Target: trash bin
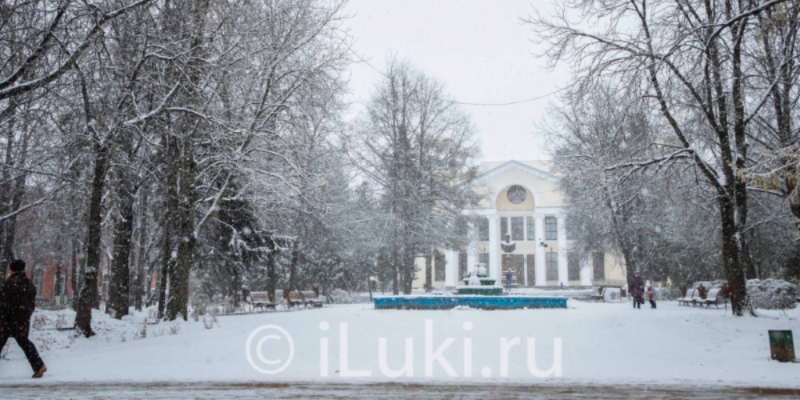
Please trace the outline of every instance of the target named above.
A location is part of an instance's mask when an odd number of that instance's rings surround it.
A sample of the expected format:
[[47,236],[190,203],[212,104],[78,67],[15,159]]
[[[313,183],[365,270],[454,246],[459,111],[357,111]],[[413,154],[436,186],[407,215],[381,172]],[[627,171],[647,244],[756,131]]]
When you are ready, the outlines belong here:
[[772,360],[777,360],[781,362],[787,362],[795,360],[793,337],[791,330],[769,330],[769,336],[771,356]]

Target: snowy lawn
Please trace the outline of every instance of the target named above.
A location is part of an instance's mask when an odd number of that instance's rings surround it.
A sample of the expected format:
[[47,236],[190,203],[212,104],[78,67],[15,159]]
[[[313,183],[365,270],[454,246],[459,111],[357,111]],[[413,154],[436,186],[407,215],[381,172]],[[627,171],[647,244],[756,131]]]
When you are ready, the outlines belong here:
[[[404,381],[423,383],[498,383],[507,380],[514,383],[558,385],[575,383],[604,385],[637,384],[721,385],[800,388],[800,364],[770,361],[768,329],[789,329],[800,335],[800,312],[796,309],[785,312],[761,311],[762,317],[732,317],[724,310],[681,307],[672,301],[660,302],[654,311],[646,303],[641,310],[633,310],[630,303],[598,304],[569,300],[569,309],[543,310],[488,311],[464,309],[431,311],[375,310],[371,304],[328,306],[318,309],[218,317],[219,325],[207,330],[202,322],[163,323],[148,326],[147,337],[141,338],[142,314],[125,321],[115,321],[96,313],[95,326],[99,334],[91,339],[73,338],[74,333],[38,329],[31,334],[49,369],[42,382],[148,382],[181,381],[241,382],[331,381],[337,383]],[[293,359],[281,373],[267,375],[257,372],[246,358],[245,345],[252,332],[264,324],[283,328],[294,341]],[[268,329],[258,333],[252,341],[251,360],[262,369],[278,369],[288,360],[289,352],[286,338],[262,340],[262,361],[254,350],[263,336],[280,332]],[[0,361],[0,386],[30,382],[31,370],[13,339],[7,359]],[[553,366],[555,338],[562,340],[561,376],[534,377],[527,366],[529,338],[535,338],[535,367],[545,372]],[[404,366],[406,337],[412,340],[410,370],[397,378],[386,377]],[[441,354],[426,364],[426,322],[432,329],[430,355]],[[346,323],[347,371],[342,368],[342,323]],[[507,369],[503,367],[502,340],[512,343],[517,336],[521,344],[507,348]],[[386,362],[381,366],[380,338],[386,339]],[[36,312],[54,321],[59,313]],[[327,340],[327,357],[320,349]],[[70,326],[74,314],[66,312]],[[328,357],[327,369],[321,359]],[[464,352],[471,347],[471,355]]]

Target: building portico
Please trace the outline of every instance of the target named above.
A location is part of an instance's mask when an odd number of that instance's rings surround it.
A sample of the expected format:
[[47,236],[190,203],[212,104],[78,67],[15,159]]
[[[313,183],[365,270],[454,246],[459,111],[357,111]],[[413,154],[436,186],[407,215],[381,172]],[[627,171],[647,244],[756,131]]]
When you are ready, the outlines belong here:
[[[624,279],[624,269],[614,257],[601,250],[581,258],[567,232],[567,219],[564,199],[558,188],[559,178],[549,172],[549,163],[539,161],[483,163],[479,183],[487,198],[478,208],[462,211],[474,219],[468,233],[469,245],[464,249],[450,249],[445,251],[440,265],[433,265],[438,272],[433,286],[455,287],[463,284],[472,267],[479,263],[488,266],[488,276],[499,283],[505,277],[504,271],[512,270],[518,287],[569,286],[586,286],[611,280]],[[503,252],[501,243],[507,236],[515,246],[512,252]],[[418,278],[414,286],[421,287],[423,283]]]

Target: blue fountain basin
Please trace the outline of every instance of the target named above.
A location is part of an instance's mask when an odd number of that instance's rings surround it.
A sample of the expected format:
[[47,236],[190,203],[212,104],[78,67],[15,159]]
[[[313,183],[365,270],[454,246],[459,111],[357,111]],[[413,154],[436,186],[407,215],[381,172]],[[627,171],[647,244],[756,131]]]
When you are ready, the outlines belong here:
[[535,308],[567,308],[567,298],[561,297],[536,297],[514,296],[476,296],[465,295],[461,296],[401,296],[379,297],[374,298],[375,309],[450,309],[460,306],[466,306],[473,308],[491,310]]

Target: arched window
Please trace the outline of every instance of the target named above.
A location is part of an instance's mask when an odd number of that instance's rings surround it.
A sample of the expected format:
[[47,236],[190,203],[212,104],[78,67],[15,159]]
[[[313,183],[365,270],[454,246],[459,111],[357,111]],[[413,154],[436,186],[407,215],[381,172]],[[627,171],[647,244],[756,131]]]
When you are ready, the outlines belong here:
[[513,204],[520,204],[526,200],[527,194],[526,190],[522,186],[518,185],[514,185],[509,188],[507,192],[507,199]]

